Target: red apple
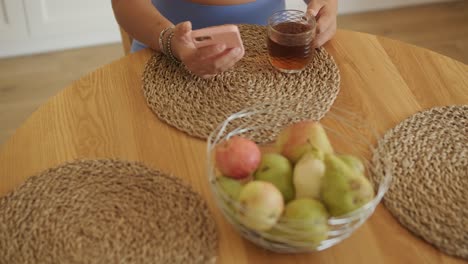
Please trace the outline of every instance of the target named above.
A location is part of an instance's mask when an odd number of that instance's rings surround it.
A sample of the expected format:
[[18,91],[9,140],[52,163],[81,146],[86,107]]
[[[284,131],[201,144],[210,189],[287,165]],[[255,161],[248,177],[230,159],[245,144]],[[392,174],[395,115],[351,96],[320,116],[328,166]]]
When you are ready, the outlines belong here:
[[261,159],[261,153],[259,148],[256,143],[248,139],[239,136],[235,136],[216,146],[215,155],[216,167],[220,170],[223,175],[236,179],[241,179],[249,177],[258,167]]

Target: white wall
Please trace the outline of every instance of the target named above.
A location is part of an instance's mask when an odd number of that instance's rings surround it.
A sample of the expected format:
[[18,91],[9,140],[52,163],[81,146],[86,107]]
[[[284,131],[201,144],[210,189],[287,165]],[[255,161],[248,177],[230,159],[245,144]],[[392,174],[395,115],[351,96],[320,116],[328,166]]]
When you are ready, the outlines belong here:
[[[353,13],[358,12],[369,11],[373,10],[386,9],[419,4],[427,3],[444,2],[448,2],[453,0],[338,0],[339,8],[339,14]],[[303,0],[287,0],[287,8],[299,9],[301,10],[305,9],[305,5]]]
[[25,55],[94,45],[108,43],[120,42],[120,32],[112,11],[110,0],[0,0],[0,58],[19,55]]

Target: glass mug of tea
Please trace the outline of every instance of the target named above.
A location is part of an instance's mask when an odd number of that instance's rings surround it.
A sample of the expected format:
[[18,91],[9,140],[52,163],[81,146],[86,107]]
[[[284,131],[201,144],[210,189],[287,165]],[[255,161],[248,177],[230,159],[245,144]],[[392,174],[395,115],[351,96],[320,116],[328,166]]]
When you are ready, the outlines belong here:
[[267,34],[267,47],[270,62],[274,68],[282,72],[291,73],[301,72],[311,61],[315,52],[311,44],[315,37],[316,33],[316,20],[312,15],[308,15],[304,12],[299,10],[284,10],[273,13],[268,19]]

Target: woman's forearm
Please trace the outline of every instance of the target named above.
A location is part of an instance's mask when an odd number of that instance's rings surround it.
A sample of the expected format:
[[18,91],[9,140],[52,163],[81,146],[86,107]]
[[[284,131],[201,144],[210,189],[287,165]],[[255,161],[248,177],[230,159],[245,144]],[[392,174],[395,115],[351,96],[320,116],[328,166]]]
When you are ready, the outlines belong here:
[[132,37],[152,48],[159,51],[160,49],[158,40],[160,32],[167,27],[172,25],[172,23],[159,13],[157,9],[152,4],[150,0],[112,0],[112,5],[116,19],[120,26]]

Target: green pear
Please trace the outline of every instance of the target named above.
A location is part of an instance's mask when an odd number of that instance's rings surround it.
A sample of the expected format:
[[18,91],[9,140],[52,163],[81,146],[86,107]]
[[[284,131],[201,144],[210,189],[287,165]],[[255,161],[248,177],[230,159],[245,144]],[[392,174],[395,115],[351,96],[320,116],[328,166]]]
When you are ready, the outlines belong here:
[[[365,177],[361,176],[356,179],[355,180],[353,184],[355,189],[353,191],[353,202],[357,208],[359,208],[371,201],[374,197],[375,196],[373,187],[369,180]],[[356,187],[359,186],[359,188]]]
[[240,206],[237,219],[246,226],[254,230],[261,231],[265,231],[271,229],[278,221],[284,209],[284,203],[283,198],[279,190],[272,184],[268,182],[258,181],[251,181],[244,186],[241,191],[239,197],[239,202]]
[[288,159],[279,154],[273,153],[267,153],[262,156],[260,164],[258,168],[254,174],[254,179],[262,181],[269,182],[276,186],[280,191],[286,203],[293,199],[295,195],[294,188],[292,180],[293,174],[293,168],[291,164]]
[[366,178],[360,175],[337,156],[332,154],[325,155],[325,167],[326,165],[325,175],[322,180],[321,197],[328,210],[332,216],[339,216],[354,211],[374,198],[374,193],[372,186]]
[[360,175],[364,175],[365,171],[365,167],[363,163],[358,157],[351,155],[343,154],[339,154],[341,155],[336,155],[349,166],[353,169]]
[[324,153],[333,153],[333,149],[325,130],[319,122],[309,121],[303,121],[287,127],[279,133],[276,143],[276,147],[279,152],[293,163],[296,163],[305,153],[310,151],[319,150]]
[[234,204],[238,203],[238,199],[243,186],[241,182],[232,178],[224,177],[225,176],[221,176],[216,179],[217,188],[226,195],[225,200],[223,200],[223,203],[227,212],[230,216],[231,218],[235,218],[236,212],[236,208]]
[[218,188],[222,190],[227,196],[230,200],[237,201],[242,188],[242,183],[237,180],[230,178],[222,176],[221,177],[217,177],[217,184]]
[[309,152],[302,156],[302,158],[298,161],[294,167],[293,177],[293,181],[295,189],[296,195],[296,199],[303,198],[320,199],[320,195],[321,183],[323,177],[325,173],[325,164],[315,153]]
[[274,227],[274,236],[276,236],[293,241],[310,243],[312,248],[316,247],[319,243],[327,238],[329,229],[328,224],[328,213],[325,207],[319,200],[305,198],[303,199],[295,199],[286,205],[281,221],[282,225],[286,229],[282,230]]

